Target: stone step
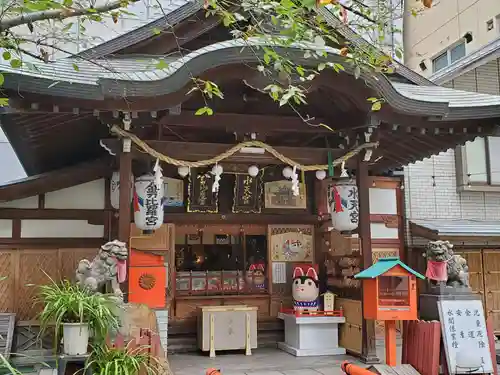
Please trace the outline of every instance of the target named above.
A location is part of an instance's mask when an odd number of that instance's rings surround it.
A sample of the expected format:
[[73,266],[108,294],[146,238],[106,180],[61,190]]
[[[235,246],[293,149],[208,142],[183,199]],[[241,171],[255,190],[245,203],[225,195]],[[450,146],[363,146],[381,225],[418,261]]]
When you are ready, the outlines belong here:
[[[194,352],[198,351],[196,335],[191,334],[189,335],[183,335],[169,336],[168,341],[168,353],[171,354],[181,353]],[[257,343],[259,348],[274,348],[277,346],[277,342],[284,341],[284,333],[281,329],[276,331],[272,331],[258,332]]]

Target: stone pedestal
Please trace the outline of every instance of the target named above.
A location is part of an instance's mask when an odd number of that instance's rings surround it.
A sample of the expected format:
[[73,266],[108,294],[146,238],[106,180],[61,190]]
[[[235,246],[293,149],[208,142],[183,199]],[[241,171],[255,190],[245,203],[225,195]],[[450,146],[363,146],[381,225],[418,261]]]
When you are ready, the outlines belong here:
[[471,288],[460,287],[432,286],[428,285],[424,293],[421,293],[419,299],[419,318],[423,320],[429,320],[427,321],[435,320],[439,321],[439,311],[437,302],[440,300],[481,300],[480,296],[476,294],[473,294]]
[[338,323],[345,323],[345,317],[321,316],[297,316],[290,314],[279,313],[278,318],[284,320],[285,342],[279,342],[277,347],[295,356],[311,356],[334,355],[342,355],[346,353],[345,349],[338,346]]

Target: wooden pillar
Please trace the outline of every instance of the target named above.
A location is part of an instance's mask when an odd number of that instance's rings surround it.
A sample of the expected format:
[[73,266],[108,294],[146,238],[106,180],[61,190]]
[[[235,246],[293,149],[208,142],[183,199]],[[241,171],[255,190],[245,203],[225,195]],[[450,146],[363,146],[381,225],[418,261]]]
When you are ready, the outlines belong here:
[[120,152],[119,172],[120,174],[119,199],[118,235],[119,240],[126,243],[128,248],[129,256],[127,263],[127,276],[125,282],[121,284],[121,289],[124,293],[125,301],[128,301],[128,280],[130,265],[130,242],[129,244],[130,237],[131,215],[131,204],[130,206],[131,199],[130,182],[132,174],[132,156],[131,152]]
[[[359,208],[359,225],[358,230],[360,239],[362,255],[363,269],[369,268],[372,264],[372,248],[371,239],[370,216],[370,204],[369,199],[370,179],[368,173],[368,163],[363,160],[364,153],[357,155],[357,166],[356,177],[358,190]],[[361,359],[366,363],[380,363],[376,353],[375,328],[375,322],[371,320],[362,319],[362,348]]]

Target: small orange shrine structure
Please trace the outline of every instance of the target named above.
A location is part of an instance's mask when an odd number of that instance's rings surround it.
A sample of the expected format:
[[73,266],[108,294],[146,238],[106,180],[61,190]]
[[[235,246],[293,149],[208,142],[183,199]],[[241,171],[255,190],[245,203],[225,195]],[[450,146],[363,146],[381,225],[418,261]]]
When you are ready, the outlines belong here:
[[396,366],[396,321],[401,320],[417,320],[417,293],[416,278],[425,279],[423,275],[413,270],[396,257],[389,257],[385,258],[380,258],[375,264],[356,275],[355,279],[363,279],[363,297],[364,309],[363,314],[365,319],[377,320],[381,320],[385,322],[385,331],[386,363],[390,366]]

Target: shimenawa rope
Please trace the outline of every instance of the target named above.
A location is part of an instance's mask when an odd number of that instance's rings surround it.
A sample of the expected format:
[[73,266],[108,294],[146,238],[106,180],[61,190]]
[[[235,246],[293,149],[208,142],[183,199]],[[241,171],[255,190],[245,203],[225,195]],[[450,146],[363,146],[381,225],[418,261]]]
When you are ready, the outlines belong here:
[[[128,138],[140,149],[154,158],[175,166],[182,166],[191,168],[195,168],[212,165],[219,163],[223,160],[230,157],[244,148],[249,147],[258,147],[263,149],[285,164],[296,167],[304,172],[309,171],[328,170],[328,164],[320,165],[302,165],[276,151],[273,147],[263,142],[255,140],[242,142],[232,147],[226,151],[210,159],[197,161],[187,161],[175,159],[161,153],[152,148],[145,142],[135,135],[122,129],[114,124],[110,129],[112,133],[124,138]],[[344,155],[332,161],[333,166],[339,165],[353,157],[363,150],[378,147],[378,142],[370,142],[358,146],[349,151]]]

